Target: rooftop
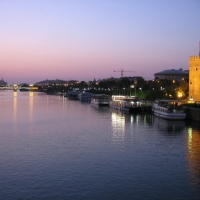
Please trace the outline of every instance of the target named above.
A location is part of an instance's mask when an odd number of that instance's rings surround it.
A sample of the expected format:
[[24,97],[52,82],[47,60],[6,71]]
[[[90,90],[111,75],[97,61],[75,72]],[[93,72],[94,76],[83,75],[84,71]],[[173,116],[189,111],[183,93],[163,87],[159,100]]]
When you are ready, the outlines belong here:
[[178,69],[179,70],[174,69],[164,70],[160,72],[153,74],[156,75],[160,75],[173,74],[173,75],[176,74],[182,74],[186,75],[190,73],[189,72],[188,70],[182,70],[182,68]]

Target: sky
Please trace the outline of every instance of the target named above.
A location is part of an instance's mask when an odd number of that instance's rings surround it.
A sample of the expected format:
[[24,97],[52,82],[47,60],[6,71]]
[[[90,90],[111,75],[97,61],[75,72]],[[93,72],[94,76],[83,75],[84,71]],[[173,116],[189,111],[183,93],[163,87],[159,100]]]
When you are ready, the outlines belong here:
[[146,79],[153,79],[155,73],[168,69],[180,69],[189,70],[189,57],[199,55],[200,27],[200,0],[92,0],[0,0],[0,77],[10,84],[15,83],[28,83],[33,84],[40,81],[48,79],[74,80],[83,81],[96,80],[113,77],[118,78],[121,76],[121,70],[124,69],[124,76],[141,76]]

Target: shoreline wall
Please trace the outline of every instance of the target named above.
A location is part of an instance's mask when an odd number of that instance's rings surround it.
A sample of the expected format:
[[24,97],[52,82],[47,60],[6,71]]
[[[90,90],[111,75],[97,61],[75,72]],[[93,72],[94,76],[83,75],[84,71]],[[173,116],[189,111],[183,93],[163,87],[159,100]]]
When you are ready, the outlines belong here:
[[187,107],[185,108],[186,114],[186,119],[197,121],[199,121],[200,123],[200,109],[198,108],[191,108]]

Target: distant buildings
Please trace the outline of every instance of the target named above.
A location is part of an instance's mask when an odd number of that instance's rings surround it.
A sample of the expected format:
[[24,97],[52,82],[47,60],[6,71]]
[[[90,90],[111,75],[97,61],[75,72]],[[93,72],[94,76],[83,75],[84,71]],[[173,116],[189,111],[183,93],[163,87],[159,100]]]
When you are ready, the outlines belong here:
[[4,81],[3,78],[0,80],[0,86],[7,86],[7,82]]
[[154,74],[154,78],[157,79],[166,79],[178,81],[189,79],[189,71],[187,70],[182,70],[182,68],[181,68],[177,70],[176,69],[166,70],[159,72]]
[[136,82],[134,81],[144,80],[144,78],[140,76],[135,76],[133,77],[122,77],[118,80],[124,79],[122,78],[126,78],[130,80],[131,81]]
[[45,79],[47,80],[41,81],[36,83],[35,85],[41,86],[50,85],[59,85],[68,86],[69,84],[73,84],[79,82],[76,80],[66,81],[57,79],[55,80],[51,80]]
[[189,100],[191,101],[200,102],[200,55],[198,56],[191,56],[189,62]]

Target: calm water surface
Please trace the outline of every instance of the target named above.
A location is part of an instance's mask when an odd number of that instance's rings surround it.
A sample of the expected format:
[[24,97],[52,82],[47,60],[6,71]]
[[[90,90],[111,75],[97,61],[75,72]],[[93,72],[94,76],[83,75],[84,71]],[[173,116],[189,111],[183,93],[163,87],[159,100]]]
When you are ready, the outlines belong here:
[[126,114],[115,111],[108,107],[101,107],[93,106],[89,103],[83,103],[56,96],[49,96],[42,93],[4,91],[0,91],[0,199],[48,199],[98,200],[161,199],[200,199],[200,123],[188,122],[170,122],[156,118],[149,114]]

